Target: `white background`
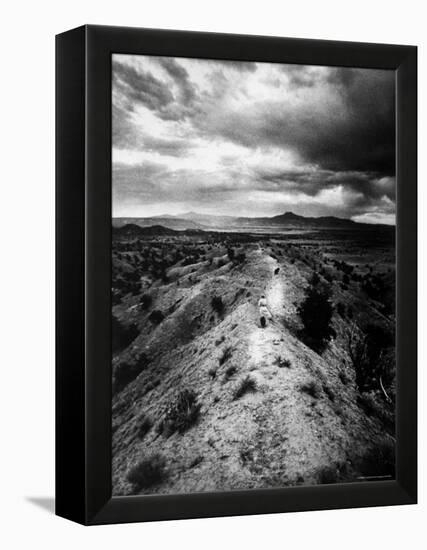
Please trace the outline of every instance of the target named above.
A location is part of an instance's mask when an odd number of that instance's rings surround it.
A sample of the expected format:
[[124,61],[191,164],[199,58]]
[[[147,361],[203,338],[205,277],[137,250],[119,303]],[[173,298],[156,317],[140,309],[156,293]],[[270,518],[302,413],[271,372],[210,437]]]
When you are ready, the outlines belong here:
[[[347,2],[342,0],[221,1],[151,0],[147,1],[109,0],[36,1],[3,2],[1,9],[1,82],[0,86],[1,178],[0,220],[1,228],[1,293],[0,310],[1,360],[0,545],[4,548],[88,548],[94,545],[100,548],[232,548],[347,548],[421,548],[426,522],[425,438],[420,438],[420,504],[416,506],[184,521],[85,528],[56,517],[48,510],[54,490],[54,34],[85,23],[164,28],[409,44],[419,45],[420,153],[426,150],[426,115],[423,100],[426,95],[426,19],[421,1],[393,0]],[[420,155],[420,281],[425,279],[426,258],[421,248],[426,235],[426,224],[422,215],[426,207],[424,155]],[[426,432],[425,379],[426,347],[421,340],[420,345],[420,435]],[[426,327],[425,308],[420,317],[420,340]],[[420,307],[426,304],[426,290],[420,286]],[[32,499],[43,499],[37,506]]]

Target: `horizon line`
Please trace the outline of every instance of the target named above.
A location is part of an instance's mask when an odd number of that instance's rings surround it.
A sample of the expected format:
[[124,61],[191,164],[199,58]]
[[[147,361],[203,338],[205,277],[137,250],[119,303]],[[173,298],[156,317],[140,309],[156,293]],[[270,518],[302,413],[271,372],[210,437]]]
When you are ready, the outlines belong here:
[[221,218],[221,217],[236,218],[243,218],[256,220],[262,218],[273,218],[287,214],[291,214],[297,217],[308,219],[316,219],[333,218],[341,220],[345,220],[354,223],[364,225],[379,225],[396,226],[396,222],[391,223],[363,221],[356,221],[350,218],[331,215],[309,216],[305,216],[301,214],[296,214],[292,211],[287,211],[280,214],[275,214],[271,216],[238,216],[227,214],[204,214],[193,210],[189,210],[181,213],[182,214],[169,214],[165,213],[148,216],[126,215],[122,215],[116,216],[112,215],[112,219],[128,218],[137,219],[151,219],[169,217],[180,219],[180,216],[191,214]]

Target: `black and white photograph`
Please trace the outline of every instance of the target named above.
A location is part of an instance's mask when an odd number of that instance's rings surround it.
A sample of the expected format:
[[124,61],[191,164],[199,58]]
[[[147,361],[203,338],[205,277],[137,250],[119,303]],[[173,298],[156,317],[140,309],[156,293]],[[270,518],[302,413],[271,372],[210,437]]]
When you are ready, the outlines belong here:
[[395,72],[391,70],[120,54],[112,55],[112,486],[114,496],[234,491],[390,480],[395,478],[395,293],[396,169]]

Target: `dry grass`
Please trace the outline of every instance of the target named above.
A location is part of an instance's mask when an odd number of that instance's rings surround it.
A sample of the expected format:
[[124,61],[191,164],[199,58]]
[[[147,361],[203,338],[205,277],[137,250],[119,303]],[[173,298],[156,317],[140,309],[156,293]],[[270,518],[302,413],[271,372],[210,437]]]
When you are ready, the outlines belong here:
[[132,485],[134,490],[138,491],[142,489],[148,488],[161,483],[166,478],[166,469],[165,471],[166,462],[163,456],[157,453],[140,460],[136,465],[131,468],[127,474],[127,479]]
[[248,375],[240,381],[236,388],[234,392],[233,399],[235,400],[239,399],[249,392],[254,392],[257,390],[257,386],[255,380]]

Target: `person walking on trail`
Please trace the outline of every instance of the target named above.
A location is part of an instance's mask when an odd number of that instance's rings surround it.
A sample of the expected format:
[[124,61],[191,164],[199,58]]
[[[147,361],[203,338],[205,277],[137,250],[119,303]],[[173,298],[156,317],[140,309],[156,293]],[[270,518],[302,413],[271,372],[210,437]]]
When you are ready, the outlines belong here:
[[258,302],[259,311],[260,315],[260,324],[263,329],[266,326],[267,320],[271,320],[272,316],[270,311],[267,305],[267,301],[265,295],[263,294]]

